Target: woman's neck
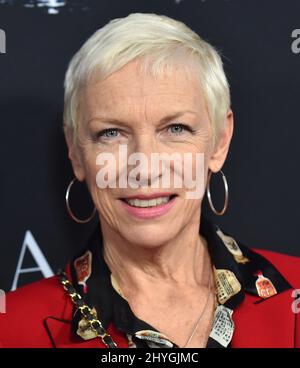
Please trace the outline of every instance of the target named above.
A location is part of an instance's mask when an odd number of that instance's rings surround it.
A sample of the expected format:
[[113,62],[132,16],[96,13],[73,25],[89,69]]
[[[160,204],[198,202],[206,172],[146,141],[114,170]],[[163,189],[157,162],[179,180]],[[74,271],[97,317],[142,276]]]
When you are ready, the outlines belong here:
[[130,294],[138,293],[156,288],[159,283],[173,287],[192,287],[207,286],[211,271],[210,258],[207,247],[206,239],[199,235],[199,221],[186,226],[175,239],[150,249],[136,244],[130,244],[104,224],[101,224],[104,241],[103,256],[109,268],[120,287],[122,291],[130,290]]

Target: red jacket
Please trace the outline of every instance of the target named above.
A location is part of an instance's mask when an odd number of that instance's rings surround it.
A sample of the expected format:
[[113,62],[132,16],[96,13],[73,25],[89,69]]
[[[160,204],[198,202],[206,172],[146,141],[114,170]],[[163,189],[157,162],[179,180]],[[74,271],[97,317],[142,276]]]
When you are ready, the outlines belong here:
[[[6,304],[7,314],[0,314],[0,347],[50,347],[54,345],[58,347],[105,347],[99,338],[86,341],[73,338],[70,321],[72,316],[73,306],[69,297],[59,283],[56,277],[51,277],[20,288],[13,292],[8,293]],[[292,304],[294,300],[292,296],[292,288],[262,301],[259,297],[247,293],[244,300],[235,311],[233,317],[235,329],[231,347],[300,347],[300,316],[292,311]],[[300,288],[300,258],[263,250],[254,250],[269,260],[295,289]],[[128,343],[126,338],[111,325],[107,329],[119,347],[127,347]],[[300,310],[300,301],[298,305]]]

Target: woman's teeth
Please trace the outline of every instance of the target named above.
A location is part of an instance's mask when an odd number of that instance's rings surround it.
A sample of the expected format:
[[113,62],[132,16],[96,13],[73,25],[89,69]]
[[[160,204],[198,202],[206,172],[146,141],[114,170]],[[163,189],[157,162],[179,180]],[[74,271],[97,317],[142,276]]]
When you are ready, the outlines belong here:
[[167,196],[169,197],[160,197],[153,199],[149,200],[131,199],[125,199],[126,203],[127,203],[132,206],[137,207],[153,207],[158,206],[162,204],[165,204],[169,202],[171,198],[171,196]]

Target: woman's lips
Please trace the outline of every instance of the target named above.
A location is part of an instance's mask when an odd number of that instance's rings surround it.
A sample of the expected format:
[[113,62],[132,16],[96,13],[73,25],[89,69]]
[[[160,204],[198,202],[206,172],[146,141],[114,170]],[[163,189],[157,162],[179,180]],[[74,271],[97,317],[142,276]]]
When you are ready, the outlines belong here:
[[125,209],[132,215],[138,218],[143,219],[148,219],[158,217],[163,215],[169,211],[173,206],[176,199],[176,195],[163,193],[164,194],[139,195],[123,198],[120,200]]

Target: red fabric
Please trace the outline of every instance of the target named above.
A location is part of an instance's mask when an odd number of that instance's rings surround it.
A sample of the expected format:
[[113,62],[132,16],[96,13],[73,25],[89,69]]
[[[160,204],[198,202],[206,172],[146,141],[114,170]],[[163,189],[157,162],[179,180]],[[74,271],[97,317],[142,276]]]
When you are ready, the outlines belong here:
[[[300,316],[292,311],[293,298],[291,289],[263,301],[258,297],[247,294],[245,300],[240,307],[235,310],[233,314],[233,318],[236,328],[232,341],[232,347],[273,347],[271,348],[281,347],[285,348],[300,347]],[[257,253],[259,253],[270,261],[288,281],[294,289],[300,289],[300,258],[269,251],[254,249]]]
[[[71,321],[72,312],[72,304],[69,298],[59,283],[56,277],[51,277],[20,288],[14,292],[8,293],[6,304],[7,314],[0,314],[0,347],[53,347],[45,326],[46,322],[57,347],[104,347],[99,338],[87,341],[72,336],[70,324],[50,318],[52,317]],[[292,312],[292,289],[262,301],[259,297],[247,294],[245,300],[233,313],[233,318],[235,325],[235,330],[232,342],[232,347],[300,347],[300,316]],[[269,260],[283,275],[295,289],[300,289],[300,258],[290,256],[272,252],[254,249]],[[111,325],[108,330],[119,347],[128,347],[127,339]]]

